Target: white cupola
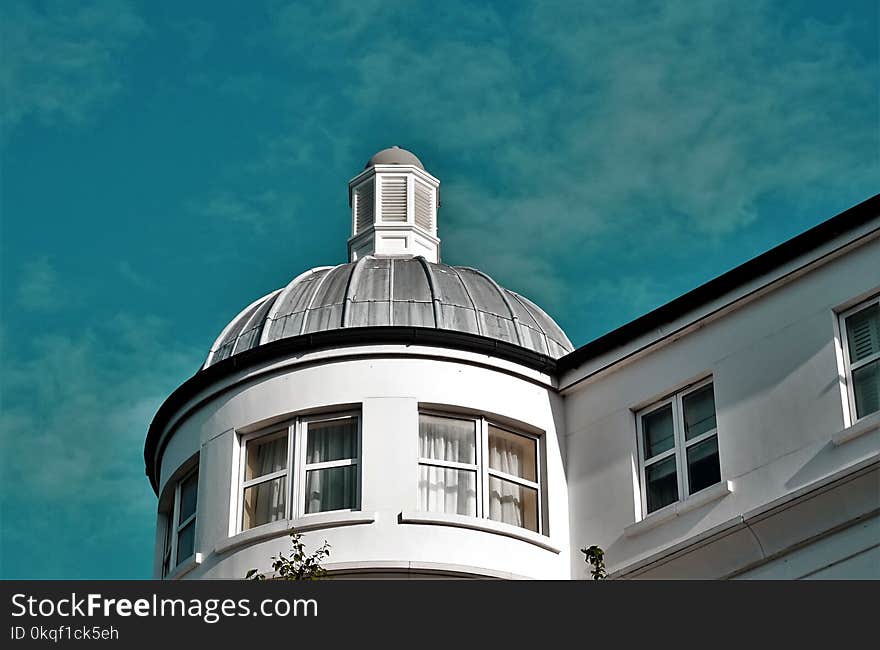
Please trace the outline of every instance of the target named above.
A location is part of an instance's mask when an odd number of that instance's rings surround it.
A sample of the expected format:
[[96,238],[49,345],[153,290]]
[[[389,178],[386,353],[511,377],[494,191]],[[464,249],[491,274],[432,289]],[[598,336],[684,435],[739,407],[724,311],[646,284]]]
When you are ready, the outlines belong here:
[[417,157],[408,151],[395,146],[376,153],[367,163],[364,170],[349,182],[349,198],[352,214],[352,235],[348,241],[349,259],[355,261],[367,255],[382,256],[424,256],[427,261],[440,262],[440,241],[437,237],[437,211],[439,207],[439,180],[427,172]]

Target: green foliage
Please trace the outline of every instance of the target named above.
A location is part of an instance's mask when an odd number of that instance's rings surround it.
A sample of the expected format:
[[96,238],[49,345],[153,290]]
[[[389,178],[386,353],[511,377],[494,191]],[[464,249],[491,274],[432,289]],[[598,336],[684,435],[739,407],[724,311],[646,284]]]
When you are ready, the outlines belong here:
[[585,562],[591,565],[591,574],[594,580],[603,580],[607,578],[606,574],[604,558],[604,550],[596,545],[593,545],[587,548],[581,549],[581,552],[585,554]]
[[252,580],[264,580],[268,579],[285,580],[316,580],[321,578],[326,574],[326,570],[321,566],[321,562],[330,556],[330,544],[325,540],[322,546],[310,555],[306,553],[301,534],[297,532],[290,533],[292,547],[289,556],[282,553],[272,557],[272,567],[274,574],[267,577],[256,569],[252,569],[247,572],[245,579]]

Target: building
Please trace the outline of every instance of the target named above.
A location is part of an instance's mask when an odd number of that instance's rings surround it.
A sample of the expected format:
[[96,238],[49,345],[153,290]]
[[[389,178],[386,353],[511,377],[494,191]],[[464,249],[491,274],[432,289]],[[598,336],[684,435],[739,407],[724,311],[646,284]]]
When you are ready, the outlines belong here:
[[201,369],[166,400],[152,422],[145,444],[146,473],[159,498],[155,575],[168,578],[242,578],[250,568],[268,569],[269,557],[289,548],[289,530],[301,530],[309,548],[328,540],[333,551],[325,566],[333,576],[589,579],[581,547],[601,545],[613,578],[880,578],[880,195],[865,202],[577,350],[544,310],[476,269],[441,264],[437,222],[440,184],[412,153],[395,147],[377,153],[349,184],[352,223],[348,263],[311,269],[246,308],[221,332]]

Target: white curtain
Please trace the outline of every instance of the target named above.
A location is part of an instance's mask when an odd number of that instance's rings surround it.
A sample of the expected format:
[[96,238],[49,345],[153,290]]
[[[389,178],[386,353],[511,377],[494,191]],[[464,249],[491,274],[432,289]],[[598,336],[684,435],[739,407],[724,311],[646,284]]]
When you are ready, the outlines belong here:
[[[489,518],[498,521],[537,531],[537,491],[501,478],[489,476]],[[489,467],[497,471],[531,480],[535,479],[535,461],[534,442],[530,439],[500,431],[494,436],[490,430],[489,443]]]
[[286,481],[285,477],[281,477],[246,488],[243,518],[243,528],[247,529],[284,518],[285,514],[285,501]]
[[[419,486],[418,491],[419,509],[423,511],[476,515],[476,471],[443,467],[422,463],[419,467]],[[426,459],[474,464],[476,460],[475,423],[471,421],[425,415],[420,415],[420,457]]]
[[[284,477],[275,479],[246,488],[243,511],[243,528],[247,529],[284,518],[285,510],[286,481]],[[287,435],[264,442],[257,440],[247,445],[247,462],[246,481],[284,469],[287,463]]]
[[[307,471],[305,505],[307,513],[345,509],[349,509],[355,506],[355,495],[356,466],[351,465]],[[306,459],[307,464],[356,458],[357,453],[356,449],[357,437],[357,419],[352,418],[325,422],[309,423]]]
[[244,479],[249,480],[284,469],[287,462],[287,435],[264,442],[259,439],[250,442],[247,447],[248,463],[248,470]]
[[422,464],[419,467],[419,509],[423,511],[470,515],[476,516],[476,471],[461,470]]

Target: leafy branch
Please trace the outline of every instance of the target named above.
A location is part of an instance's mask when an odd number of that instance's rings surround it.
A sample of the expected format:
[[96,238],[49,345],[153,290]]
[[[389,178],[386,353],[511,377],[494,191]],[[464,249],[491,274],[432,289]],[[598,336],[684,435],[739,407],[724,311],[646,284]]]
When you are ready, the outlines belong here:
[[268,577],[256,569],[252,569],[247,572],[245,579],[252,580],[264,580],[268,579],[283,580],[316,580],[326,576],[326,570],[321,566],[321,562],[330,556],[330,544],[326,541],[312,554],[306,553],[301,534],[297,532],[290,533],[292,547],[289,556],[282,553],[272,557],[272,567],[274,574]]
[[604,558],[604,550],[598,546],[593,545],[587,548],[581,549],[581,552],[585,554],[585,560],[591,567],[591,574],[594,580],[603,580],[607,577]]

